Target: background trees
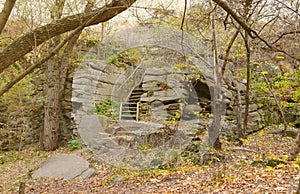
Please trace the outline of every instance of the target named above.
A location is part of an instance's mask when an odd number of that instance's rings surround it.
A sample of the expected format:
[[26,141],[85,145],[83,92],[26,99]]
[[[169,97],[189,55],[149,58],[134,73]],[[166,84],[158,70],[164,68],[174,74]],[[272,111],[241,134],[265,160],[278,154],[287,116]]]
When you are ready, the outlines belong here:
[[[231,85],[232,89],[237,91],[238,101],[242,101],[243,95],[235,83],[230,83],[226,78],[226,73],[231,73],[241,77],[247,84],[247,89],[245,94],[245,108],[240,104],[237,118],[238,138],[245,139],[250,126],[247,119],[251,90],[254,84],[253,69],[267,63],[279,64],[281,75],[271,80],[268,92],[272,91],[279,100],[292,101],[299,104],[300,89],[291,94],[288,90],[294,90],[298,83],[292,83],[291,79],[296,80],[295,72],[299,72],[300,50],[300,27],[299,0],[289,1],[277,0],[271,1],[261,0],[225,1],[221,0],[203,1],[188,1],[187,7],[185,16],[183,2],[174,5],[170,2],[153,4],[153,2],[128,0],[95,1],[91,0],[74,2],[65,0],[37,1],[31,4],[26,1],[5,0],[0,16],[0,74],[1,78],[0,97],[20,81],[19,86],[12,91],[11,98],[3,98],[6,104],[28,105],[33,103],[35,99],[30,98],[39,90],[44,90],[45,96],[39,98],[43,105],[44,121],[40,139],[41,148],[47,150],[55,150],[58,146],[61,123],[64,119],[62,115],[61,105],[67,76],[71,71],[70,62],[78,39],[86,27],[102,23],[102,34],[100,40],[104,38],[103,31],[105,23],[129,8],[132,15],[138,23],[142,25],[150,23],[171,25],[189,32],[206,44],[214,43],[214,51],[207,51],[215,55],[216,69],[216,80],[220,83],[220,69],[223,77],[222,83]],[[300,134],[298,134],[295,146],[290,153],[290,159],[294,159],[300,151]],[[18,111],[23,115],[30,114],[29,110],[21,108],[9,109],[4,105],[4,112],[14,112]],[[128,25],[133,21],[115,21],[116,28]],[[218,131],[220,127],[220,119],[216,119],[215,123],[212,127],[213,132]],[[33,80],[41,79],[44,86],[35,86]],[[264,78],[272,78],[271,72],[262,72]],[[288,106],[282,102],[275,105],[283,109]],[[15,9],[14,17],[9,17]],[[268,80],[260,79],[263,83]],[[183,25],[181,18],[185,18]],[[284,119],[284,111],[281,114]],[[26,126],[26,120],[22,122]],[[284,85],[287,89],[282,89]],[[287,127],[285,123],[285,132]]]
[[[50,11],[52,20],[49,24],[43,25],[34,29],[23,35],[4,48],[1,53],[0,72],[1,73],[29,52],[37,50],[40,45],[52,38],[49,48],[50,52],[46,53],[46,57],[37,57],[38,61],[33,61],[29,67],[25,68],[23,72],[11,80],[7,85],[3,87],[1,92],[2,94],[7,91],[16,83],[25,77],[28,73],[32,73],[34,69],[38,68],[46,62],[46,91],[45,112],[44,129],[41,135],[41,149],[52,150],[57,148],[58,144],[59,119],[62,118],[60,112],[60,104],[67,72],[67,64],[72,51],[81,32],[85,27],[107,21],[116,15],[130,7],[135,1],[113,1],[109,3],[105,3],[102,7],[93,9],[94,1],[88,1],[85,12],[69,16],[60,19],[63,13],[65,1],[55,1]],[[0,20],[2,24],[3,28],[14,5],[15,1],[9,1],[7,0],[3,9]],[[70,34],[64,40],[60,40],[61,34],[68,32],[74,30],[74,32]],[[60,50],[67,43],[68,43],[64,53]],[[61,59],[59,56],[59,52],[63,53]],[[38,55],[43,55],[41,51]]]
[[[217,21],[216,27],[219,34],[225,34],[224,39],[220,38],[219,53],[217,57],[224,60],[223,69],[223,75],[226,70],[226,62],[231,61],[236,63],[245,62],[247,65],[247,83],[246,104],[244,122],[241,127],[244,129],[240,134],[244,134],[247,127],[247,110],[249,98],[250,74],[250,62],[254,62],[259,63],[268,60],[274,60],[274,52],[281,53],[286,63],[280,65],[282,72],[286,72],[288,68],[293,71],[299,66],[299,1],[295,1],[288,3],[277,0],[272,2],[248,0],[227,2],[220,0],[213,0],[216,6],[211,7],[208,3],[195,1],[191,1],[187,7],[187,18],[183,26],[183,30],[188,30],[196,36],[200,38],[205,42],[209,42],[213,39],[208,35],[210,26],[209,24],[214,12]],[[35,54],[31,58],[20,65],[24,65],[24,71],[18,75],[14,76],[8,84],[1,89],[0,93],[2,94],[7,91],[16,83],[28,74],[46,62],[46,66],[50,68],[46,71],[47,87],[46,92],[56,87],[55,91],[62,91],[66,74],[67,67],[63,67],[61,62],[52,62],[58,57],[62,60],[67,61],[74,46],[76,38],[85,27],[107,21],[116,15],[122,12],[131,6],[136,1],[130,0],[128,1],[115,1],[107,2],[98,7],[99,2],[93,1],[89,1],[86,11],[81,10],[72,15],[64,14],[65,1],[54,1],[50,9],[52,21],[47,24],[41,25],[42,24],[31,20],[32,24],[26,33],[5,46],[0,53],[0,72],[5,73],[8,67],[19,61],[30,54]],[[171,6],[167,7],[162,4],[155,7],[146,7],[138,6],[134,7],[136,10],[143,9],[147,11],[140,14],[133,12],[139,22],[143,23],[147,22],[170,23],[180,26],[183,10],[180,13]],[[45,130],[50,132],[50,134],[58,130],[58,117],[55,120],[52,116],[60,114],[53,113],[58,111],[59,103],[51,104],[47,104],[47,102],[58,102],[61,95],[60,92],[50,92],[49,97],[53,94],[58,95],[46,101],[46,118],[49,116],[45,123]],[[0,29],[4,27],[16,2],[7,0],[4,5],[0,17]],[[44,43],[51,39],[49,52],[42,51],[47,47]],[[56,138],[44,134],[43,141],[49,138],[57,142]],[[51,119],[57,126],[48,128]],[[47,112],[49,106],[53,108],[51,117]],[[68,35],[59,37],[61,35],[69,31],[74,31]],[[55,149],[57,145],[49,146],[45,149]],[[72,4],[68,2],[68,9],[72,9]],[[275,60],[280,60],[279,55],[275,55]],[[153,18],[145,17],[146,14],[152,15]],[[66,45],[65,54],[61,50]],[[48,145],[57,143],[43,143]],[[193,13],[202,13],[197,16]],[[51,1],[45,5],[51,5]],[[58,56],[68,56],[63,59],[64,58]],[[266,57],[261,58],[262,54]],[[96,6],[93,9],[94,2]],[[61,81],[59,84],[57,80]]]

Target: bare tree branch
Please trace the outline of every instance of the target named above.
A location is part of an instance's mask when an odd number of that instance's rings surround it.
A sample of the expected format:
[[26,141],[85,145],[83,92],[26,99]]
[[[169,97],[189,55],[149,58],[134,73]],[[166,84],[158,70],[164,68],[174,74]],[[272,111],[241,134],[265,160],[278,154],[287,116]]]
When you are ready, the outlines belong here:
[[299,16],[300,16],[300,14],[298,10],[295,10],[290,7],[284,3],[278,0],[274,0],[279,3],[285,7],[293,12]]
[[257,38],[262,42],[268,47],[272,50],[279,52],[281,52],[286,55],[298,61],[300,61],[300,57],[294,55],[289,53],[286,51],[273,46],[267,41],[263,38],[254,30],[250,27],[244,19],[237,15],[225,1],[221,0],[212,0],[216,3],[221,7],[235,19],[238,23],[248,34],[251,38]]
[[133,4],[137,0],[115,0],[108,4],[89,13],[83,13],[70,16],[60,19],[54,22],[38,28],[20,37],[11,44],[4,49],[0,54],[0,74],[5,69],[11,64],[15,62],[21,57],[33,50],[35,47],[56,36],[75,29],[84,24],[84,28],[85,27],[93,25],[103,22],[107,21],[125,10]]
[[226,69],[226,67],[229,57],[230,51],[240,31],[240,28],[238,28],[235,33],[231,39],[229,44],[225,52],[224,62],[222,68],[221,72],[222,74],[223,77]]
[[296,31],[298,30],[294,31],[286,32],[283,33],[274,41],[271,43],[273,44],[277,43],[280,39],[287,35],[296,34],[300,34],[300,30]]
[[184,23],[186,14],[187,6],[187,0],[185,0],[184,9],[182,20],[180,29],[183,30]]
[[256,37],[254,36],[256,35],[251,34],[254,32],[242,17],[238,16],[225,1],[221,0],[213,0],[215,3],[221,7],[237,21],[249,35],[252,38]]

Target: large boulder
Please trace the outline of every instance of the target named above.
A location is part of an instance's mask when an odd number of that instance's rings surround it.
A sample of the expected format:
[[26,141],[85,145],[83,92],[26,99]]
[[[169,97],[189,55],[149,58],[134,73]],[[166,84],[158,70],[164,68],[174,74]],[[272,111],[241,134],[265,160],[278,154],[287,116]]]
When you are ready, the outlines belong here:
[[49,177],[58,178],[63,178],[67,180],[70,180],[78,177],[83,179],[88,178],[95,174],[96,171],[92,168],[89,167],[89,162],[88,162],[84,159],[74,154],[58,154],[48,159],[44,162],[41,165],[38,170],[37,170],[32,174],[33,178]]

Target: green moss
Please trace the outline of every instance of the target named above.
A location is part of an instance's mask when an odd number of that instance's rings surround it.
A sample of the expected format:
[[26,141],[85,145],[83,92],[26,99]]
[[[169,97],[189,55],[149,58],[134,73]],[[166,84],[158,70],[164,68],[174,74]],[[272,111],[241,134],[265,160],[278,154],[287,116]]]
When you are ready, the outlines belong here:
[[98,104],[96,104],[95,110],[96,114],[103,115],[111,118],[115,120],[117,120],[119,116],[119,112],[118,112],[120,105],[120,103],[116,101],[111,100],[113,99],[108,99],[108,100],[102,103]]
[[133,48],[128,50],[127,50],[120,53],[116,55],[113,55],[108,58],[108,62],[118,67],[126,68],[127,66],[131,66],[136,64],[140,62],[141,60],[141,53],[139,49],[137,48]]

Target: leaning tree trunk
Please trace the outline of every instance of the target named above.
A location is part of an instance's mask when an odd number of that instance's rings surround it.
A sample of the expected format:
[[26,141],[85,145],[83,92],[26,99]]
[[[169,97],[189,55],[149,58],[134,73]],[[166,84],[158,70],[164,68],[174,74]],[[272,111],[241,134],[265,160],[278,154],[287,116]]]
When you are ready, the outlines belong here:
[[85,27],[98,24],[109,20],[120,13],[128,9],[136,0],[114,0],[100,8],[98,8],[92,11],[74,15],[68,16],[45,25],[37,28],[21,36],[12,43],[6,47],[3,51],[0,52],[0,73],[23,56],[31,51],[38,46],[50,39],[61,34],[74,30],[82,25]]
[[7,22],[10,15],[15,4],[16,0],[6,0],[3,8],[1,13],[0,14],[0,34],[1,34]]

